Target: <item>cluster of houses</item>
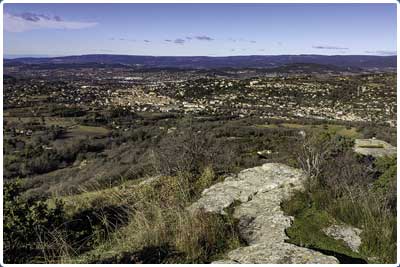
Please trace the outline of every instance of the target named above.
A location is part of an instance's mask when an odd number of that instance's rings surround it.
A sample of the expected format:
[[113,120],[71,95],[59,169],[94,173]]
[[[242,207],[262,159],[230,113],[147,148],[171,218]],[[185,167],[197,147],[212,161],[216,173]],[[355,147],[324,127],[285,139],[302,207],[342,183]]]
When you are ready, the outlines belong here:
[[303,75],[241,78],[235,77],[218,77],[202,72],[180,70],[176,72],[163,70],[153,71],[136,71],[132,73],[125,69],[93,69],[81,71],[65,70],[52,70],[45,74],[53,79],[43,78],[44,72],[40,71],[36,79],[23,79],[15,84],[6,84],[4,90],[4,101],[5,107],[37,106],[41,103],[61,103],[67,105],[79,105],[98,108],[113,106],[123,106],[133,111],[152,112],[205,113],[212,115],[226,113],[243,117],[250,115],[289,118],[296,117],[334,119],[352,121],[386,122],[394,126],[396,125],[396,79],[394,74],[333,75],[321,78],[311,75]]

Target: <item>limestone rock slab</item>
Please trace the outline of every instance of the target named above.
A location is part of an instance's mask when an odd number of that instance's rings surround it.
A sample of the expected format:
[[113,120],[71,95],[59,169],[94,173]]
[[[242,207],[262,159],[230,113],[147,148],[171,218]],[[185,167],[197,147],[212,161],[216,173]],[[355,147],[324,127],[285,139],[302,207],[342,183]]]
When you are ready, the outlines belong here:
[[285,233],[285,229],[291,225],[292,217],[285,215],[281,209],[280,205],[283,200],[288,197],[294,189],[301,189],[305,176],[302,171],[282,164],[268,163],[260,166],[244,170],[237,175],[226,178],[223,182],[214,185],[203,191],[201,198],[189,207],[190,210],[202,209],[208,212],[226,214],[225,209],[235,203],[240,202],[234,209],[233,216],[239,220],[238,226],[241,237],[247,242],[248,246],[238,248],[227,253],[226,258],[213,263],[292,263],[300,264],[305,263],[339,263],[335,257],[325,255],[319,252],[284,242],[288,238]]

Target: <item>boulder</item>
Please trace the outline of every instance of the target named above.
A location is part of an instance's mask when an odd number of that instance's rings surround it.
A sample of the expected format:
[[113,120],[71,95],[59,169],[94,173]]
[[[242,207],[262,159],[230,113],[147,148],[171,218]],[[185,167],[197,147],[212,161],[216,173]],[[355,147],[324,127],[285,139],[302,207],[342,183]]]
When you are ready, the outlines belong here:
[[384,141],[375,139],[355,139],[354,151],[357,153],[368,156],[379,157],[396,155],[397,151],[396,147],[395,147],[388,143]]
[[362,232],[362,230],[348,225],[332,225],[328,227],[323,229],[323,232],[327,235],[337,240],[342,240],[349,248],[355,252],[358,252],[361,244],[361,240],[360,235]]

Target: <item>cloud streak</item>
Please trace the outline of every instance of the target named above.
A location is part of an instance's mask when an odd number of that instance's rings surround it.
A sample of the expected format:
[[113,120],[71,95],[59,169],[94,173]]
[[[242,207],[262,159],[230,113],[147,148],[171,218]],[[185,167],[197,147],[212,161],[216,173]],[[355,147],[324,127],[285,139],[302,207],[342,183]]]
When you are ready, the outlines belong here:
[[178,38],[174,40],[174,43],[177,44],[183,45],[185,42],[185,40],[180,38]]
[[318,49],[333,50],[347,50],[350,49],[346,47],[332,46],[313,46],[314,49]]
[[132,42],[136,42],[136,41],[135,39],[121,38],[117,38],[111,37],[113,38],[109,38],[109,40],[114,41],[121,41]]
[[24,32],[33,30],[48,29],[62,29],[75,30],[89,28],[94,27],[99,24],[95,22],[67,21],[58,16],[50,16],[27,12],[17,15],[8,13],[4,13],[4,30],[8,32]]
[[197,36],[187,36],[179,38],[171,39],[164,39],[163,41],[165,42],[177,44],[182,45],[186,43],[190,42],[194,40],[205,41],[214,41],[215,39],[209,36],[205,35],[199,35]]
[[249,40],[242,38],[234,39],[236,38],[228,38],[229,41],[237,43],[235,42],[241,42],[250,43],[254,44],[258,42],[254,40]]
[[381,50],[377,50],[375,51],[365,51],[365,53],[378,55],[387,56],[397,55],[397,52],[395,51]]
[[193,38],[197,40],[204,41],[214,41],[214,39],[210,37],[205,35],[200,35],[202,36],[194,36]]
[[119,38],[120,41],[125,41],[132,42],[136,42],[136,40],[132,39],[123,38]]

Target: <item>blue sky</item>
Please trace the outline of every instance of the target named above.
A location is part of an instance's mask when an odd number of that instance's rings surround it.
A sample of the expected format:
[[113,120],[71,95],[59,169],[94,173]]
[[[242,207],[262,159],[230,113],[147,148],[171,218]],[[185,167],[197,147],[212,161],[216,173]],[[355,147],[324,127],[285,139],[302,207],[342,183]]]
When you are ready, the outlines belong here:
[[396,4],[4,4],[4,55],[71,55],[101,53],[108,54],[118,54],[170,56],[176,55],[187,56],[195,55],[208,56],[251,55],[302,54],[349,55],[354,54],[387,55],[396,53]]

